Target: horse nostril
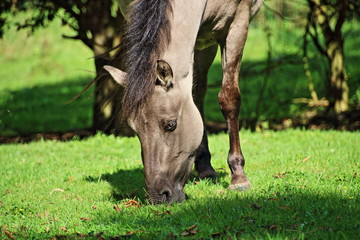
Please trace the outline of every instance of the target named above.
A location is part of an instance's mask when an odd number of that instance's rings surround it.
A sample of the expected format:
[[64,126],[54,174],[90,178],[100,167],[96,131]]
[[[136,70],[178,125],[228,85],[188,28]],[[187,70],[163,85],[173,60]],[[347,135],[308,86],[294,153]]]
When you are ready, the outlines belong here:
[[171,193],[170,189],[165,189],[159,194],[163,197],[164,201],[169,201],[171,198]]

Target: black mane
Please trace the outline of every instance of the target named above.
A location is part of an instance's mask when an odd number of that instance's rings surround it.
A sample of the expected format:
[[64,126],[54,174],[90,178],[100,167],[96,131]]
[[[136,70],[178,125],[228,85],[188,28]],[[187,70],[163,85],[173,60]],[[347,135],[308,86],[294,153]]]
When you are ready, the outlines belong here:
[[170,38],[170,31],[169,14],[171,10],[170,0],[136,0],[131,6],[129,22],[126,29],[123,41],[124,53],[124,59],[125,71],[128,73],[127,78],[127,85],[125,89],[122,104],[122,115],[125,117],[132,113],[137,111],[140,106],[145,102],[154,90],[156,77],[155,73],[156,65],[156,61],[164,48],[167,46]]

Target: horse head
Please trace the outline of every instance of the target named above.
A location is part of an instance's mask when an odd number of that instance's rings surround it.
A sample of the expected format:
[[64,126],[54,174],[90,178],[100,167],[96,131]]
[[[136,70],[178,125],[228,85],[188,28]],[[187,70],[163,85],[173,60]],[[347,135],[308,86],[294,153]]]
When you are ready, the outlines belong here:
[[[128,116],[127,120],[129,125],[136,133],[141,143],[142,157],[144,168],[146,185],[149,199],[151,203],[172,202],[179,202],[185,199],[185,195],[183,189],[185,183],[188,178],[195,157],[195,153],[201,142],[203,134],[203,123],[199,112],[194,103],[191,93],[184,84],[184,79],[176,79],[173,73],[171,66],[164,60],[158,60],[156,68],[156,79],[154,82],[154,90],[147,100],[138,109]],[[114,80],[126,88],[127,84],[126,79],[126,73],[116,68],[109,66],[104,67],[110,73]]]

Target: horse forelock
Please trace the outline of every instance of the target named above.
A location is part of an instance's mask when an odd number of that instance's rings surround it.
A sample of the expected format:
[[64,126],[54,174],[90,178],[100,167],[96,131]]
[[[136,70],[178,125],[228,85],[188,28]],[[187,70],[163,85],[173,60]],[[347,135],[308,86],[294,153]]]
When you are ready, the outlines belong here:
[[122,103],[122,116],[126,117],[133,113],[138,111],[139,107],[143,105],[152,93],[155,87],[156,75],[155,71],[156,65],[156,61],[168,44],[170,40],[170,24],[169,15],[171,12],[171,7],[170,0],[138,0],[134,2],[130,11],[130,16],[123,41],[125,53],[124,54],[125,69],[127,73],[127,85],[124,91]]

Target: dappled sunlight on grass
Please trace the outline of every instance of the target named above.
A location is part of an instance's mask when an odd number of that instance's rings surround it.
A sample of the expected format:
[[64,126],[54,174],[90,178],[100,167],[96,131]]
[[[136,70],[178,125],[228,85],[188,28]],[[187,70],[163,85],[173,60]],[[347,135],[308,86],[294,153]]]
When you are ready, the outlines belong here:
[[76,78],[76,79],[64,81],[56,84],[37,85],[31,88],[25,88],[15,91],[2,90],[3,94],[0,101],[0,135],[4,136],[9,135],[17,135],[41,132],[55,132],[86,128],[92,126],[92,107],[93,99],[91,95],[91,89],[85,94],[75,101],[68,104],[67,103],[85,87],[90,78]]

